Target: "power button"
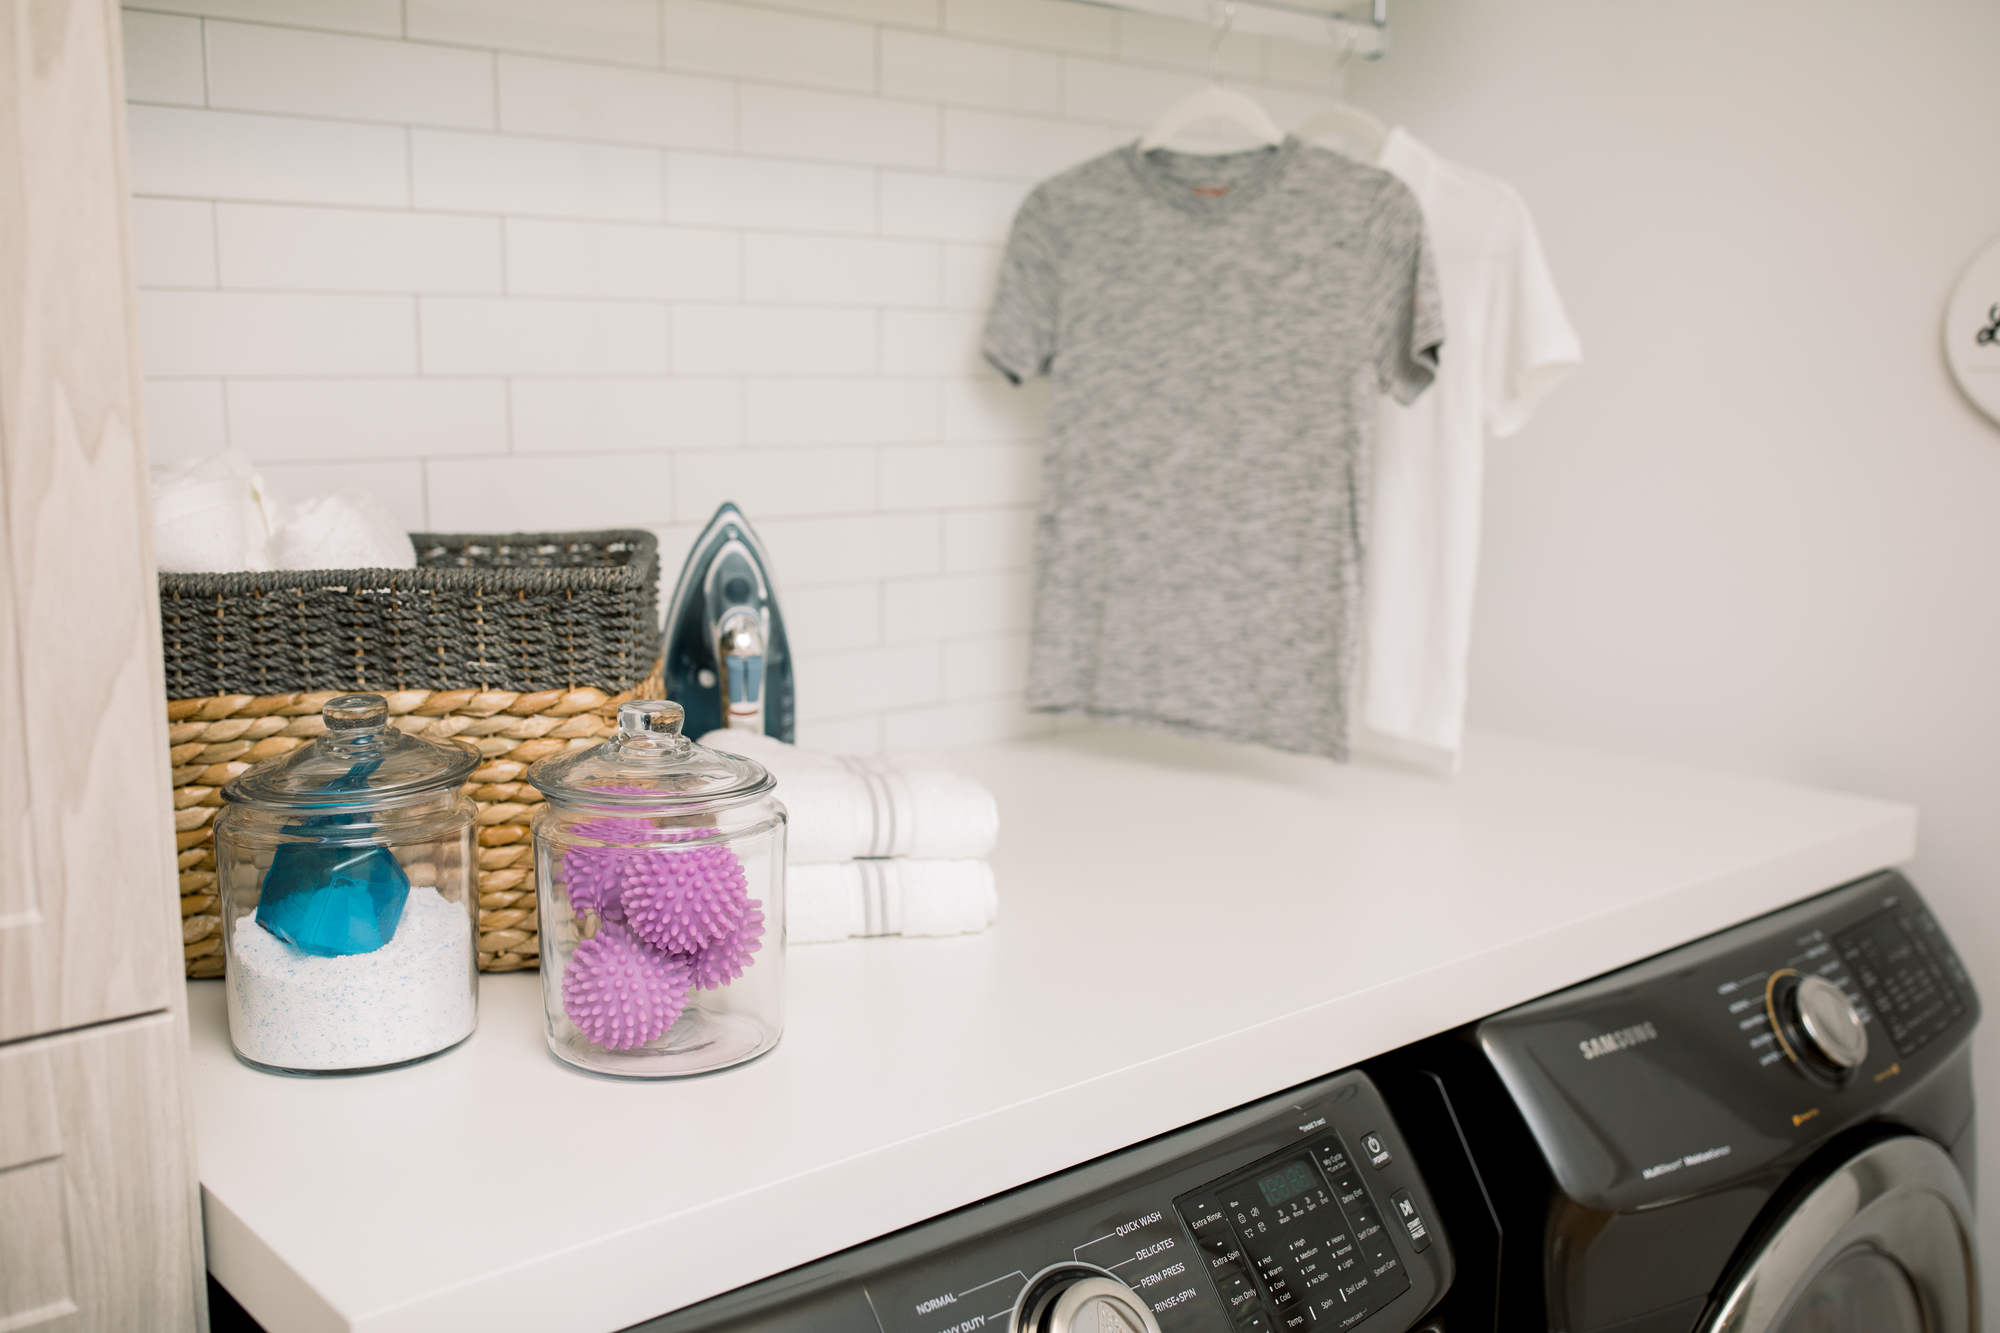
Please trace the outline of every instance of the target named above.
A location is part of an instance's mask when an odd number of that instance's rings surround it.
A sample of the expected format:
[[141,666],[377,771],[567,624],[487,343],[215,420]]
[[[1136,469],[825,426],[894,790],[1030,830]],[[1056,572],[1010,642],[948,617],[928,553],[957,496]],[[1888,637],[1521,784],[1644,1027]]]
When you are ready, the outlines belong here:
[[1390,1163],[1392,1158],[1384,1140],[1378,1132],[1369,1132],[1362,1137],[1361,1144],[1364,1153],[1373,1167],[1379,1169]]

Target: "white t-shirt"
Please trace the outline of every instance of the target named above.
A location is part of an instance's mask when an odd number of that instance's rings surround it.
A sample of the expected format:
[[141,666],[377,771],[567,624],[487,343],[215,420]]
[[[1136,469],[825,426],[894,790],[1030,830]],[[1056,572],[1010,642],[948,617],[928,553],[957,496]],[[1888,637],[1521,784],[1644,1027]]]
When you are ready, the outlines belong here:
[[1378,164],[1409,185],[1422,207],[1436,259],[1446,334],[1436,379],[1429,391],[1407,407],[1384,397],[1375,443],[1365,628],[1363,695],[1355,742],[1360,749],[1455,772],[1462,740],[1473,601],[1477,570],[1485,432],[1505,438],[1522,428],[1538,403],[1580,360],[1579,345],[1549,273],[1529,211],[1512,187],[1439,158],[1399,127],[1386,138]]

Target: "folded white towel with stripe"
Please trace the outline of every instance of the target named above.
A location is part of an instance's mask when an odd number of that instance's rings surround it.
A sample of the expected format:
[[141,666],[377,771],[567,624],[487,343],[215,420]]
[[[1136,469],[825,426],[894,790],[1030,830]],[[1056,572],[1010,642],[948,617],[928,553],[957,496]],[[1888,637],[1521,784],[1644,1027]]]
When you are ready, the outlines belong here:
[[881,858],[787,865],[786,938],[790,944],[837,941],[854,936],[944,936],[980,932],[997,919],[997,898],[991,865],[981,860],[920,860]]
[[924,861],[959,861],[987,856],[998,838],[998,810],[993,796],[979,783],[921,754],[906,752],[864,756],[839,755],[799,748],[756,732],[723,729],[700,738],[707,747],[756,759],[778,778],[777,797],[788,809],[787,860],[792,864],[845,862],[859,858],[905,858]]

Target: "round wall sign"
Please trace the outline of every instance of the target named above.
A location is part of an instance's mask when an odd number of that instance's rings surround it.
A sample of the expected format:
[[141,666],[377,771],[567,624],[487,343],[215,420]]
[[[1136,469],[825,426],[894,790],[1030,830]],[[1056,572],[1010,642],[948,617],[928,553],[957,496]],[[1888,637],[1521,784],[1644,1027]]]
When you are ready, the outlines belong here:
[[1948,307],[1944,329],[1945,352],[1956,381],[1968,399],[1991,419],[2000,423],[2000,240],[1993,242],[1972,262],[1957,286]]

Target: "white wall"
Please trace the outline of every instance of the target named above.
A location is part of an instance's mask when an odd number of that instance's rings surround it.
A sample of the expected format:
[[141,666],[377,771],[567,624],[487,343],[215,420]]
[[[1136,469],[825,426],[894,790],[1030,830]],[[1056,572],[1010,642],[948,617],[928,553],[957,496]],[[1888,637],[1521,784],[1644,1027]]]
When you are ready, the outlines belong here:
[[[2000,431],[1955,393],[1939,351],[1943,307],[1957,274],[2000,230],[2000,118],[1994,99],[2000,8],[1981,0],[1932,0],[1900,7],[1806,0],[1602,4],[1592,0],[1406,0],[1393,6],[1395,53],[1349,80],[1353,99],[1405,124],[1441,152],[1516,183],[1536,213],[1553,267],[1585,344],[1586,365],[1522,435],[1489,452],[1488,519],[1473,672],[1473,718],[1490,727],[1912,800],[1924,811],[1916,878],[1966,955],[1989,1005],[2000,1002]],[[2000,1274],[2000,1018],[1989,1012],[1980,1040],[1986,1266]]]
[[[149,0],[125,13],[149,432],[156,462],[234,445],[295,500],[343,482],[374,488],[415,528],[473,532],[640,524],[659,529],[670,581],[697,526],[726,497],[741,503],[771,546],[798,658],[802,740],[847,749],[974,742],[1040,726],[1022,712],[1028,536],[1039,449],[1039,393],[1009,389],[978,360],[975,336],[1012,211],[1033,182],[1130,137],[1203,77],[1209,34],[1196,26],[1046,0]],[[1232,38],[1221,65],[1289,121],[1318,105],[1331,81],[1330,51]]]

